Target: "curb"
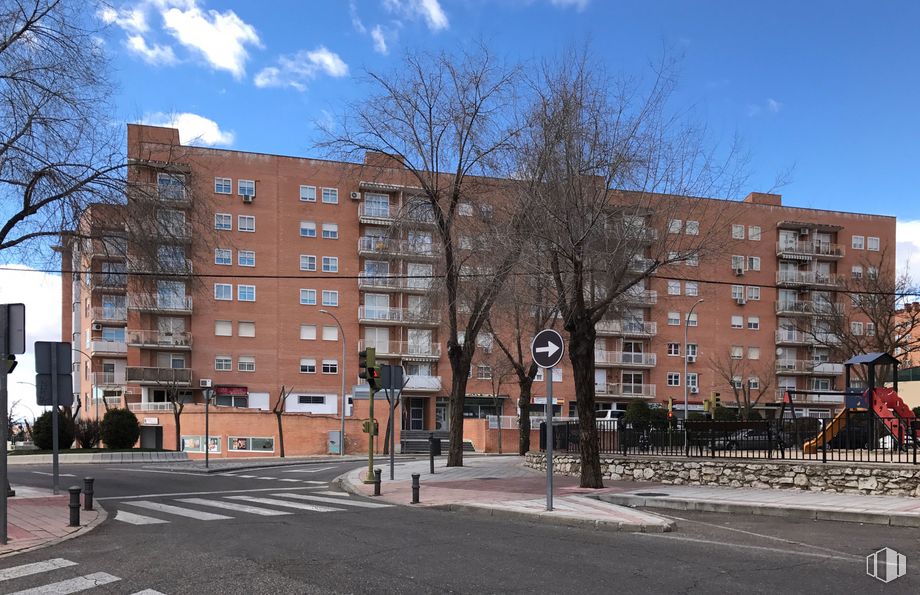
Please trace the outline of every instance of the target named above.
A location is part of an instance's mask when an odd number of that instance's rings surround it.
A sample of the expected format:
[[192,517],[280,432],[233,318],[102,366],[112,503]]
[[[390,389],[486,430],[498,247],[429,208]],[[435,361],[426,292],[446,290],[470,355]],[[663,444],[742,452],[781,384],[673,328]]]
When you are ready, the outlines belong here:
[[231,468],[215,469],[199,469],[195,468],[187,469],[183,469],[183,471],[207,475],[225,473],[234,473],[238,471],[244,471],[291,466],[349,463],[365,461],[366,459],[346,459],[342,460],[311,460],[299,461],[267,462],[264,464],[255,464],[236,466]]
[[651,525],[644,523],[632,523],[620,521],[610,521],[599,519],[588,519],[567,515],[563,513],[542,511],[534,513],[494,507],[489,505],[463,504],[431,504],[428,508],[452,512],[463,512],[503,519],[520,520],[559,526],[582,528],[589,528],[600,531],[651,533],[662,533],[672,531],[675,525],[674,521],[667,520],[662,524]]
[[[130,452],[110,453],[101,448],[99,453],[60,453],[59,458],[59,463],[78,464],[108,464],[149,463],[181,463],[189,461],[187,453],[181,452],[177,453],[173,451],[165,452]],[[8,457],[8,465],[51,464],[53,455],[49,454],[42,454],[38,455],[18,455]]]
[[794,518],[806,520],[821,520],[847,522],[916,528],[920,527],[920,515],[879,512],[834,510],[803,506],[766,504],[766,503],[749,504],[729,502],[719,502],[671,497],[648,497],[618,494],[602,494],[595,496],[600,500],[614,504],[632,507],[646,507],[703,512],[711,512]]
[[0,559],[5,559],[20,554],[34,551],[55,545],[65,541],[79,537],[94,530],[108,518],[108,514],[104,507],[97,501],[93,502],[94,510],[98,511],[96,519],[65,536],[57,538],[25,548],[0,554]]

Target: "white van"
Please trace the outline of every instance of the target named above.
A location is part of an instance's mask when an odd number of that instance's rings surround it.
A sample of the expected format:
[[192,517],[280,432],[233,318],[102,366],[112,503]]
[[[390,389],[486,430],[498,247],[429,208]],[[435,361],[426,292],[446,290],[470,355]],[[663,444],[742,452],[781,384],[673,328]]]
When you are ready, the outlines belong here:
[[622,410],[608,409],[596,411],[596,421],[607,420],[614,420],[622,418],[625,413],[626,412]]

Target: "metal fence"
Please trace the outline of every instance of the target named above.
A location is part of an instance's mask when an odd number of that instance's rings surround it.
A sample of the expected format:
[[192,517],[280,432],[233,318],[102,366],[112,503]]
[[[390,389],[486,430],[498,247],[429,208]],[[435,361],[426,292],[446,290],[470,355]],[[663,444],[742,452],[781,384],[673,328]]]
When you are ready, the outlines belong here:
[[[832,420],[809,418],[757,421],[678,421],[628,424],[621,420],[597,420],[596,424],[599,452],[624,455],[684,456],[724,458],[903,463],[917,464],[920,422],[899,417],[879,417],[867,411],[847,411]],[[579,453],[582,432],[577,420],[553,424],[554,451]],[[540,448],[545,450],[545,422],[540,427]]]

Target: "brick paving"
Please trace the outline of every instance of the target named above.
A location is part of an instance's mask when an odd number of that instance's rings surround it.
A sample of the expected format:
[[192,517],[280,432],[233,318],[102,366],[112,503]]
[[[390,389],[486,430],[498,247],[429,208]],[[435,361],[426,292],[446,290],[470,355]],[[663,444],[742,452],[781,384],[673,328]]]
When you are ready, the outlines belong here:
[[99,508],[93,511],[81,510],[81,527],[69,527],[69,495],[65,493],[55,496],[48,490],[42,490],[20,486],[14,486],[17,496],[8,498],[8,545],[0,545],[0,557],[37,547],[54,543],[61,539],[69,537],[76,533],[89,530],[101,521]]

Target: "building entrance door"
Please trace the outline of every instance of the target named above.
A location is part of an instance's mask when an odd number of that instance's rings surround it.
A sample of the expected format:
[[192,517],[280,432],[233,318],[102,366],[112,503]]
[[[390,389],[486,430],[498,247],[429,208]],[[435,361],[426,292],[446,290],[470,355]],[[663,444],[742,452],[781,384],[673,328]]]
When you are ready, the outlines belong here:
[[447,405],[446,403],[436,403],[435,420],[435,431],[448,431],[449,427],[449,419]]
[[409,409],[410,422],[409,427],[410,430],[424,430],[424,399],[411,399]]

